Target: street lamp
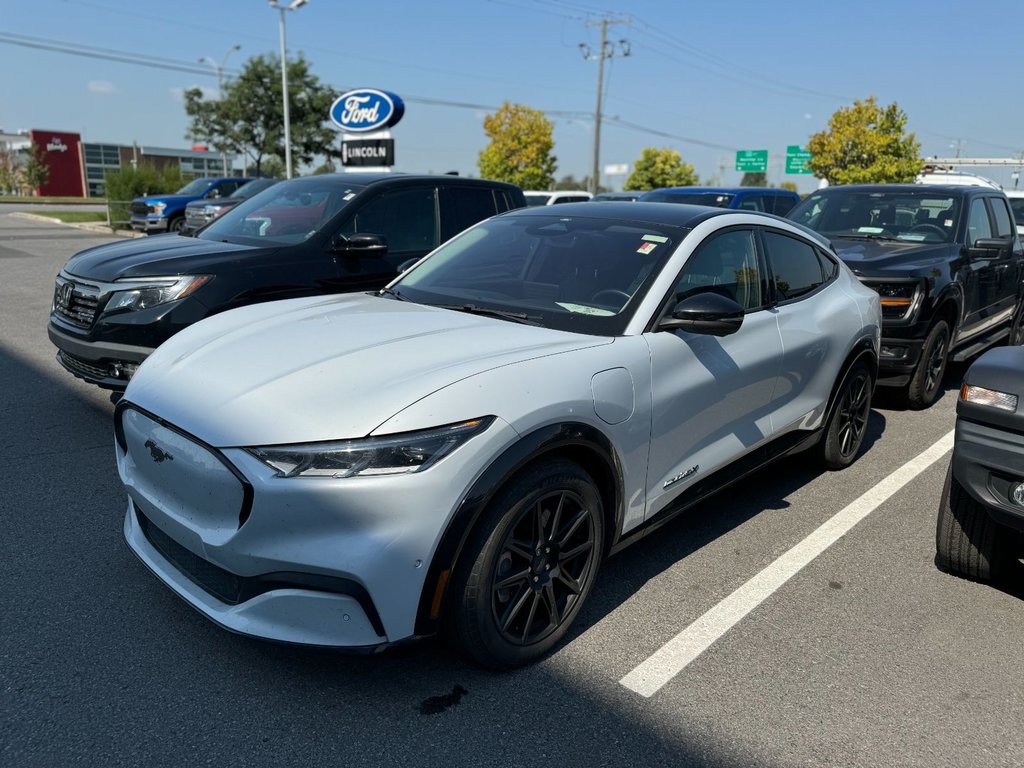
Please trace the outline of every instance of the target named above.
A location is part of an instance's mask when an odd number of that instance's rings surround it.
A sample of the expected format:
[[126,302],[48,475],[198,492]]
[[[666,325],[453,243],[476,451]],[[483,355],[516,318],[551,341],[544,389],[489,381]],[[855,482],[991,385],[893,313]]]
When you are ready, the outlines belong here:
[[205,56],[198,59],[199,63],[210,65],[215,71],[218,83],[218,97],[222,98],[223,80],[223,74],[228,57],[235,51],[240,50],[241,44],[235,44],[226,52],[219,64],[211,57]]
[[[211,57],[205,56],[198,59],[198,63],[210,65],[215,70],[218,84],[218,99],[223,99],[223,74],[228,57],[235,51],[240,50],[241,44],[235,44],[226,52],[219,64]],[[229,171],[227,160],[226,153],[221,151],[222,167],[222,172],[226,175]]]
[[297,10],[306,4],[309,0],[292,0],[287,6],[279,4],[278,0],[268,0],[271,7],[280,11],[279,33],[280,38],[283,102],[284,134],[286,178],[290,179],[292,175],[292,163],[291,159],[289,102],[286,63],[285,11],[293,11]]

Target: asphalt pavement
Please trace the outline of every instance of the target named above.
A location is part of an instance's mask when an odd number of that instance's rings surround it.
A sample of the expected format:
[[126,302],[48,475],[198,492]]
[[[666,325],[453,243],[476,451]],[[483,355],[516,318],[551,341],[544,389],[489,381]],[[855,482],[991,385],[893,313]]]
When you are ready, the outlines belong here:
[[114,466],[110,395],[73,378],[57,364],[45,331],[55,274],[73,252],[106,241],[81,230],[12,216],[0,208],[0,460],[3,465],[0,510],[0,764],[7,766],[393,766],[1024,766],[1024,578],[995,589],[944,574],[933,563],[935,516],[949,454],[917,467],[915,475],[793,575],[773,588],[648,697],[619,682],[691,625],[709,614],[835,516],[882,488],[894,472],[949,435],[962,366],[952,366],[940,402],[925,412],[904,411],[891,397],[877,398],[865,451],[850,469],[822,473],[797,456],[758,473],[605,563],[569,643],[535,666],[510,673],[481,672],[433,640],[377,656],[354,656],[269,644],[226,633],[196,613],[149,574],[122,543],[125,501]]

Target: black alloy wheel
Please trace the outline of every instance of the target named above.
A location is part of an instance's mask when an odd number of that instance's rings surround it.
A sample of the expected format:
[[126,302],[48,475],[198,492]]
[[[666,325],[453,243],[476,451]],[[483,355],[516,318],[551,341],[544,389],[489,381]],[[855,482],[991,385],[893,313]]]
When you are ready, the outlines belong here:
[[907,402],[912,409],[925,409],[934,402],[941,387],[948,359],[950,336],[949,325],[943,320],[938,320],[931,329],[922,348],[922,356],[912,376],[907,389]]
[[168,232],[181,234],[185,227],[185,220],[184,216],[179,216],[172,219],[169,223],[168,228]]
[[870,414],[874,382],[868,367],[862,362],[858,362],[849,370],[837,395],[835,406],[827,426],[824,438],[819,445],[822,462],[827,469],[842,469],[853,462],[862,444],[867,431],[867,426]]
[[564,459],[541,459],[509,480],[488,506],[468,540],[446,600],[446,633],[462,653],[485,667],[505,669],[523,665],[543,656],[564,637],[592,588],[604,551],[604,515],[601,497],[592,478],[579,465]]

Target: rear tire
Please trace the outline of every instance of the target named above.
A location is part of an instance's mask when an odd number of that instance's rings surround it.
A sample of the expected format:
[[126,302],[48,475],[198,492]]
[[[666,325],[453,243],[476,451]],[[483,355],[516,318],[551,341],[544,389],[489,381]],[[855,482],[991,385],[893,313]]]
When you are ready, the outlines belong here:
[[927,408],[934,402],[941,388],[948,359],[950,336],[949,327],[945,320],[938,320],[931,328],[923,346],[921,357],[908,385],[907,392],[907,400],[910,407],[916,410]]
[[853,462],[863,442],[869,417],[874,384],[869,368],[863,361],[859,361],[849,369],[836,396],[831,415],[819,448],[819,457],[823,465],[830,470],[843,469]]
[[447,633],[460,652],[484,667],[507,669],[527,664],[543,656],[562,640],[591,590],[603,553],[603,506],[592,478],[576,464],[564,459],[535,464],[511,480],[491,503],[467,543],[465,565],[458,570],[450,597]]
[[1010,531],[992,520],[985,507],[970,496],[954,476],[951,462],[948,470],[939,507],[936,534],[936,563],[943,570],[979,581],[989,581],[1000,576],[1012,561],[1009,537]]
[[1015,346],[1024,345],[1024,302],[1022,302],[1017,311],[1012,322],[1007,343],[1011,346]]

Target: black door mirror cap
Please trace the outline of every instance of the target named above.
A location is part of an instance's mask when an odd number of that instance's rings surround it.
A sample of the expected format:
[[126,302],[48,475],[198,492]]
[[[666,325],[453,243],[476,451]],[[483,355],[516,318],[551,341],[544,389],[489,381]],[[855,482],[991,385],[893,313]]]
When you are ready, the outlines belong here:
[[331,240],[331,250],[336,253],[371,256],[381,256],[387,253],[388,247],[386,238],[382,235],[366,233],[358,233],[347,236],[338,234]]
[[744,315],[744,310],[737,302],[728,297],[712,291],[705,291],[689,297],[678,303],[673,309],[671,314],[660,321],[657,330],[684,330],[692,333],[717,336],[721,337],[733,334],[740,329]]

